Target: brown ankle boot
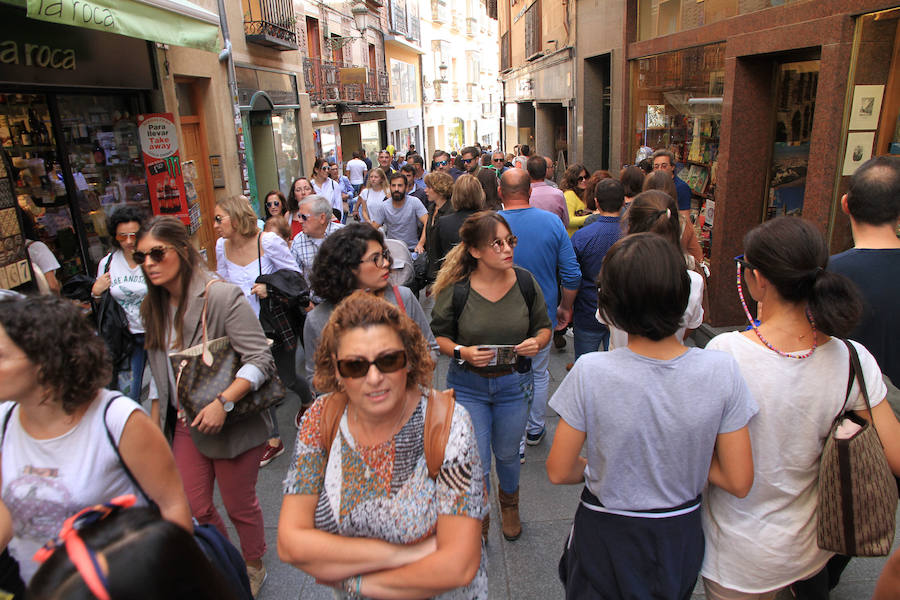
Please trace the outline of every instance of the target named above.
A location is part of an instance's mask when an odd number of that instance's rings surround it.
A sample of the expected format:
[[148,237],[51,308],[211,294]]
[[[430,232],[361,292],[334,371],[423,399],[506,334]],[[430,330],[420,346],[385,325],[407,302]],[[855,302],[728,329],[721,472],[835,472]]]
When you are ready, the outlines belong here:
[[502,531],[504,538],[508,541],[515,541],[520,537],[522,530],[518,509],[519,489],[510,494],[505,493],[498,485],[498,497],[501,511]]
[[485,544],[488,542],[488,538],[490,523],[490,515],[489,513],[482,519],[482,538]]

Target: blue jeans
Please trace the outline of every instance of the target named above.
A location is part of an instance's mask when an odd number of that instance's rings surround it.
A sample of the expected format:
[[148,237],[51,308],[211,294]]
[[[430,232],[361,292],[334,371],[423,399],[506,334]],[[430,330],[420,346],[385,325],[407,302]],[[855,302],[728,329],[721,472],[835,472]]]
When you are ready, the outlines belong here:
[[[549,399],[550,376],[549,371],[549,359],[552,341],[550,342],[532,358],[533,387],[534,391],[533,400],[529,413],[526,429],[526,433],[538,434],[544,429],[547,404]],[[524,444],[524,434],[522,439]]]
[[140,403],[141,398],[142,378],[147,356],[144,346],[144,342],[145,338],[144,334],[134,334],[135,346],[131,358],[131,365],[132,377],[130,390],[131,394],[131,398]]
[[518,453],[519,442],[523,433],[533,392],[531,373],[514,373],[494,378],[483,377],[465,369],[452,360],[447,377],[447,387],[455,389],[457,401],[467,409],[472,421],[482,463],[486,486],[490,491],[491,452],[493,450],[500,489],[507,493],[514,493],[519,488],[520,463]]
[[576,362],[581,355],[591,352],[596,352],[602,347],[602,351],[607,351],[609,346],[609,330],[604,327],[602,331],[598,331],[575,327],[574,330],[574,353]]

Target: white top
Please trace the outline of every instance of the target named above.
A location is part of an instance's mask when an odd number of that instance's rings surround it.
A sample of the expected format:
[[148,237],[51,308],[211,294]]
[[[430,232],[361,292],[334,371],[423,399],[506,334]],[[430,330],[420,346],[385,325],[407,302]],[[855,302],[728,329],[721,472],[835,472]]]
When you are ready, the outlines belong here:
[[367,169],[366,163],[357,158],[354,158],[349,161],[346,166],[346,170],[349,175],[349,180],[352,185],[361,185],[364,181],[364,175]]
[[[145,331],[140,313],[140,307],[147,292],[147,287],[141,265],[136,264],[134,269],[130,268],[122,250],[116,250],[112,255],[109,271],[111,278],[110,293],[123,309],[128,319],[130,332],[136,334],[141,334]],[[99,261],[97,275],[98,279],[104,273],[107,263],[110,259],[109,254]]]
[[[839,339],[832,339],[818,347],[810,358],[796,359],[783,357],[738,332],[721,334],[709,342],[706,348],[724,351],[734,356],[760,410],[749,426],[754,465],[754,483],[749,494],[742,500],[712,485],[704,498],[703,524],[706,546],[702,575],[726,587],[748,593],[759,593],[780,588],[819,572],[833,554],[817,547],[816,514],[820,455],[833,421],[844,403],[849,373],[849,358],[846,346]],[[886,395],[886,388],[876,361],[864,347],[855,342],[872,405],[878,405]],[[854,383],[848,407],[856,410],[866,407],[858,383]]]
[[[687,329],[695,329],[702,324],[704,313],[702,306],[703,288],[704,284],[701,275],[694,271],[687,269],[690,279],[690,293],[687,306],[680,323],[681,327],[676,332],[676,337],[679,341],[683,340],[684,334]],[[606,323],[598,310],[595,316],[598,321],[606,325],[610,331],[609,350],[627,346],[628,340],[628,333]]]
[[10,552],[19,562],[22,578],[27,584],[39,566],[32,558],[36,550],[58,534],[65,519],[85,507],[104,502],[123,494],[136,494],[139,506],[145,505],[143,498],[125,473],[108,438],[103,421],[104,409],[111,398],[118,396],[107,414],[108,427],[118,445],[126,423],[133,412],[142,410],[138,404],[117,392],[102,389],[77,425],[57,438],[39,440],[31,437],[20,427],[18,403],[7,402],[0,406],[0,425],[5,419],[7,414],[12,411],[2,444],[2,499],[12,515],[14,536],[9,545]]
[[258,297],[250,293],[251,289],[259,275],[269,274],[282,269],[299,270],[285,240],[273,232],[262,232],[260,240],[262,254],[259,260],[254,260],[243,266],[238,265],[229,260],[225,253],[225,238],[218,238],[216,245],[217,273],[220,278],[237,286],[241,289],[257,316],[259,315],[260,306]]
[[333,209],[338,210],[343,216],[343,203],[341,189],[337,182],[329,177],[325,180],[320,188],[313,178],[310,181],[315,193],[320,195],[329,200]]
[[26,245],[29,257],[34,264],[44,273],[48,273],[59,269],[60,265],[56,257],[46,244],[42,242],[29,240]]

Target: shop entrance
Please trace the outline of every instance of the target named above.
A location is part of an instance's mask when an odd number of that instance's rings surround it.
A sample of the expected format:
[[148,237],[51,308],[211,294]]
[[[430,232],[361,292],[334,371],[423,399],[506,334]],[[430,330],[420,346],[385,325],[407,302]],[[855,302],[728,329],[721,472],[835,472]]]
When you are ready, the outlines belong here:
[[610,163],[610,100],[611,88],[610,55],[609,53],[589,58],[584,61],[583,104],[584,115],[583,144],[583,154],[580,158],[589,171],[600,169],[608,170]]

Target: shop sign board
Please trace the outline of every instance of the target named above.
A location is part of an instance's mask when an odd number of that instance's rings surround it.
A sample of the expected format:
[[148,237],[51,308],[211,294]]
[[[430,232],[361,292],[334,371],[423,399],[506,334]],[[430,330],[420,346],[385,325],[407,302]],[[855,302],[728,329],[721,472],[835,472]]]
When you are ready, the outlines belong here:
[[190,220],[186,199],[183,173],[180,159],[177,133],[173,113],[156,113],[152,114],[141,114],[137,117],[142,154],[147,175],[147,182],[153,213],[157,215],[175,216],[189,226]]

